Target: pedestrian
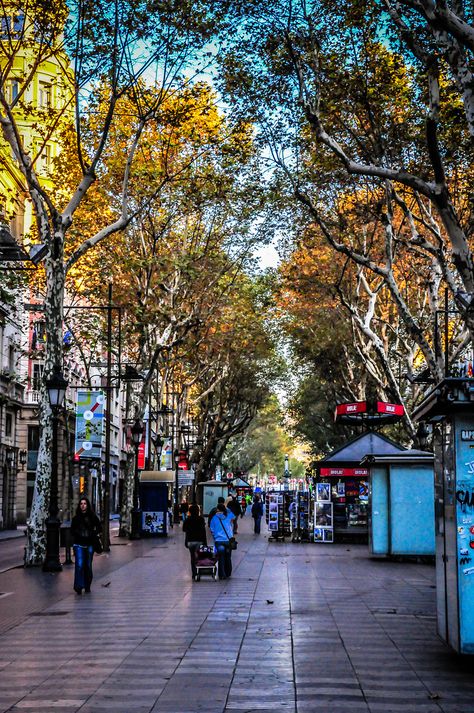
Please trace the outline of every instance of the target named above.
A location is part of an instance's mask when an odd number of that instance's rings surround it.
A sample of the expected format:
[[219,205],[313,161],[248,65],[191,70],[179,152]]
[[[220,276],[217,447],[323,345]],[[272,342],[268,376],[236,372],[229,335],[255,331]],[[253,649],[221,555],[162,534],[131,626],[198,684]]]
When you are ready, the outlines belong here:
[[183,524],[183,531],[185,534],[185,546],[189,549],[191,561],[192,578],[195,578],[197,574],[196,563],[196,550],[202,545],[207,545],[207,540],[205,520],[201,514],[199,505],[194,504],[189,507],[189,514]]
[[169,498],[168,497],[167,504],[167,508],[168,524],[170,528],[173,528],[174,526],[173,508],[171,499]]
[[184,522],[186,519],[188,512],[189,508],[188,503],[185,499],[183,499],[180,505],[180,510],[181,520]]
[[229,510],[234,514],[233,527],[233,531],[236,535],[238,531],[238,518],[241,514],[242,510],[239,502],[235,496],[231,495],[227,501],[226,505]]
[[254,519],[254,534],[260,534],[261,520],[263,516],[263,505],[258,495],[256,495],[251,509],[252,518]]
[[231,540],[233,537],[233,529],[232,524],[235,518],[234,514],[231,510],[227,509],[223,503],[218,503],[217,507],[217,511],[211,521],[210,526],[217,552],[218,558],[218,573],[219,579],[225,579],[231,576],[232,570],[232,563],[231,556],[232,552],[231,545]]
[[[210,510],[210,511],[208,515],[208,527],[210,527],[210,524],[213,517],[216,513],[217,511],[217,505]],[[225,504],[225,498],[219,495],[218,499],[217,504]]]
[[74,589],[78,595],[82,595],[82,588],[86,593],[90,592],[93,575],[92,566],[95,543],[101,532],[101,523],[94,511],[87,497],[82,496],[77,507],[75,515],[72,519],[71,526],[71,533],[73,540],[73,547],[75,558]]
[[241,518],[243,518],[246,512],[247,506],[247,501],[245,495],[242,495],[241,500]]

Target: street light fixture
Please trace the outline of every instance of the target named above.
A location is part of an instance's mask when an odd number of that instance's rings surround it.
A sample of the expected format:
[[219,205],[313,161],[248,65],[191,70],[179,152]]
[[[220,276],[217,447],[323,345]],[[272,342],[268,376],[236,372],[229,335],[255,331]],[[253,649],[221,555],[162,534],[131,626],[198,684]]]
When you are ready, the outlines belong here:
[[46,554],[43,566],[43,572],[55,572],[63,570],[60,561],[60,526],[58,502],[58,441],[57,437],[59,414],[64,402],[68,382],[63,376],[60,369],[56,366],[51,377],[45,383],[52,412],[52,448],[49,502],[49,513],[46,523]]
[[137,418],[131,428],[131,436],[132,442],[135,448],[134,488],[133,493],[133,508],[131,514],[131,522],[130,539],[140,539],[140,519],[141,513],[139,507],[139,472],[138,468],[139,454],[139,449],[143,434],[143,422]]

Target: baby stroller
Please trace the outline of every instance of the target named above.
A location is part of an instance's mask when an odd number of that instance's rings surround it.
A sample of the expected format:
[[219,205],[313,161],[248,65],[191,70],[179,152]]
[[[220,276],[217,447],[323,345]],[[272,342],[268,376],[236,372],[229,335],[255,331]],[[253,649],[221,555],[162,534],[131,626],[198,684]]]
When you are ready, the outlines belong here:
[[195,550],[195,564],[197,572],[195,580],[200,582],[201,574],[210,574],[216,581],[217,577],[217,555],[214,550],[214,547],[202,545]]

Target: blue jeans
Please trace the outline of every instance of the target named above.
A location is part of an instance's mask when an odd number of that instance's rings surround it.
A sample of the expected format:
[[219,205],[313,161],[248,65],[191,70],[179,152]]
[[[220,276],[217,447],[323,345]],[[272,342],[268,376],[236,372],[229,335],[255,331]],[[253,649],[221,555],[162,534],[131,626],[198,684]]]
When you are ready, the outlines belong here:
[[218,562],[218,575],[220,579],[226,578],[231,576],[232,570],[231,550],[230,546],[226,543],[222,542],[216,542],[215,545],[217,550]]
[[93,578],[92,565],[94,550],[92,545],[86,546],[74,545],[75,565],[74,589],[79,590],[90,590],[91,583]]
[[262,516],[257,516],[259,517],[254,517],[254,533],[256,534],[260,534],[260,529]]

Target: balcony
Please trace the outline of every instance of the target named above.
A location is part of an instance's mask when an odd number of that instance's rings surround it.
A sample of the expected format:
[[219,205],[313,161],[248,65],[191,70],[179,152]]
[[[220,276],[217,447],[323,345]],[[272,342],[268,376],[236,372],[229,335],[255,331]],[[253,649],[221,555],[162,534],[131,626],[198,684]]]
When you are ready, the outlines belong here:
[[40,393],[42,393],[38,390],[28,390],[26,394],[26,403],[31,404],[38,404],[40,401]]

